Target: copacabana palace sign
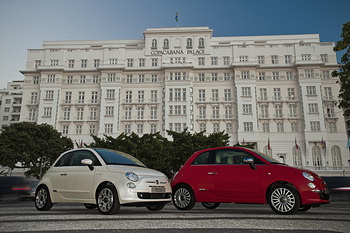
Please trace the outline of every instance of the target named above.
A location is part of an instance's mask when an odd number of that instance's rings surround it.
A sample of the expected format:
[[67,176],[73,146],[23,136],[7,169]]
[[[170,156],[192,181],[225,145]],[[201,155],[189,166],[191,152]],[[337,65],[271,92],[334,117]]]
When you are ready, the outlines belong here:
[[187,54],[191,54],[195,55],[204,54],[204,50],[182,50],[178,49],[180,50],[155,50],[151,51],[151,55],[176,55]]

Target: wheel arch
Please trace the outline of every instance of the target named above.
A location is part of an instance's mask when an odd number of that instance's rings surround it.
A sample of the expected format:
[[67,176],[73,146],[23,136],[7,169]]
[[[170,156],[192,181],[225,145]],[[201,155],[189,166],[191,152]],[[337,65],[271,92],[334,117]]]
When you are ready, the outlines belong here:
[[294,188],[297,192],[300,199],[300,203],[302,204],[302,199],[300,194],[300,190],[292,183],[284,180],[279,180],[274,182],[269,185],[265,192],[265,202],[267,203],[270,201],[268,200],[270,191],[275,187],[282,184],[284,185],[288,185]]
[[97,196],[99,192],[100,189],[105,185],[113,185],[116,191],[119,201],[120,201],[120,199],[117,187],[111,182],[109,181],[104,181],[102,182],[96,187],[94,196],[95,198],[95,200],[97,200]]

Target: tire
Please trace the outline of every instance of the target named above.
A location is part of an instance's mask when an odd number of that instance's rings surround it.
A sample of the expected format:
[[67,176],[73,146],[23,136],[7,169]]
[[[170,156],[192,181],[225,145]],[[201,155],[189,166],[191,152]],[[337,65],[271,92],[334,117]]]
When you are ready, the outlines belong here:
[[300,206],[298,210],[298,211],[305,212],[311,209],[311,205],[302,205],[304,206]]
[[219,203],[211,202],[203,202],[201,203],[205,208],[210,209],[215,209],[219,206],[220,206],[221,203],[217,202]]
[[98,211],[102,214],[106,215],[110,215],[115,213],[120,209],[120,205],[116,189],[113,185],[103,185],[99,190],[97,194],[96,200]]
[[85,208],[89,209],[93,209],[97,208],[97,205],[95,204],[85,204],[87,203],[84,204]]
[[189,210],[193,208],[195,204],[195,197],[192,189],[190,186],[183,184],[181,184],[174,189],[173,194],[173,203],[176,208],[180,210]]
[[158,211],[162,210],[165,206],[165,204],[159,204],[161,205],[147,206],[146,208],[151,211]]
[[287,215],[295,213],[299,208],[300,206],[300,198],[298,193],[296,189],[293,187],[289,185],[285,185],[281,184],[276,186],[270,191],[269,196],[269,204],[272,210],[278,214]]
[[37,210],[42,211],[47,211],[51,209],[53,205],[53,203],[52,203],[48,189],[46,186],[41,186],[37,189],[35,197],[35,206]]

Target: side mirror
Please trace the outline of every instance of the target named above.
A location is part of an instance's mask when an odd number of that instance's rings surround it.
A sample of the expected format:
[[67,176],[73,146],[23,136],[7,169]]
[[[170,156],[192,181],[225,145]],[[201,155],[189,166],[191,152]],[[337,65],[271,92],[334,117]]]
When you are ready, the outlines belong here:
[[88,166],[91,171],[94,169],[93,164],[92,166],[93,162],[91,159],[83,159],[82,161],[81,159],[81,164],[86,165]]
[[251,158],[245,158],[244,160],[243,158],[243,162],[246,164],[249,164],[252,169],[256,170],[256,165],[255,167],[254,160]]

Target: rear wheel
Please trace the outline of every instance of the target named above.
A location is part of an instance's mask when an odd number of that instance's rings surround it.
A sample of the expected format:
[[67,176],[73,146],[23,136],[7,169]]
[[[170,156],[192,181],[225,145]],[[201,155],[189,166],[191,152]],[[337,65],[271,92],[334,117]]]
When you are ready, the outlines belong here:
[[174,189],[173,194],[173,202],[175,207],[180,210],[189,210],[193,208],[195,204],[195,197],[192,189],[190,186],[183,184],[181,184]]
[[300,198],[298,193],[296,189],[290,185],[286,185],[282,184],[276,186],[270,191],[269,196],[269,204],[272,210],[278,214],[287,215],[295,213],[299,208],[300,206]]
[[35,208],[36,206],[37,210],[44,211],[50,210],[52,208],[53,204],[51,201],[50,195],[47,187],[45,186],[40,186],[37,190],[35,197]]
[[165,205],[166,204],[159,204],[161,205],[157,205],[147,206],[146,208],[151,211],[159,211],[163,209]]
[[87,203],[84,204],[85,208],[90,209],[94,209],[98,206],[95,204],[85,204]]
[[101,214],[110,215],[115,213],[120,209],[120,205],[116,189],[113,185],[103,185],[99,190],[97,196],[97,207],[98,209]]
[[221,203],[209,202],[203,202],[201,203],[205,208],[210,209],[214,209],[218,207],[218,205],[219,207]]

